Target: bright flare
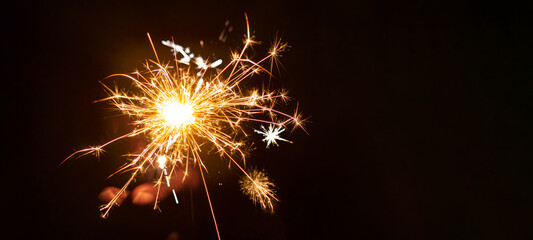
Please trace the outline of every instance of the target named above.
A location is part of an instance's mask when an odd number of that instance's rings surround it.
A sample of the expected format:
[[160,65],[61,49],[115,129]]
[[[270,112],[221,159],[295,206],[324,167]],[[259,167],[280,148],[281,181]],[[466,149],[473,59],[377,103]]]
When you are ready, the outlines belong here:
[[162,155],[158,157],[157,161],[159,168],[163,169],[167,168],[166,167],[167,158],[163,155]]
[[193,110],[190,105],[177,102],[169,102],[162,105],[161,111],[165,120],[169,124],[176,127],[180,127],[194,122]]

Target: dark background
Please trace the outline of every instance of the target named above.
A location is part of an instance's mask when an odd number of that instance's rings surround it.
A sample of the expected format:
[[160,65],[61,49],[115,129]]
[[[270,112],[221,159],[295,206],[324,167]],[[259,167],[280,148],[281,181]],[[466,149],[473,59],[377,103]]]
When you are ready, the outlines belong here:
[[[161,56],[169,49],[157,43],[172,37],[179,43],[207,53],[213,52],[225,60],[230,48],[237,48],[245,30],[244,12],[248,15],[257,40],[264,42],[257,52],[264,51],[277,32],[293,47],[281,59],[282,66],[273,81],[290,90],[290,95],[299,102],[299,108],[312,121],[307,125],[308,135],[298,130],[286,136],[294,141],[265,151],[259,138],[253,139],[258,148],[250,158],[253,164],[265,169],[277,184],[280,202],[275,215],[264,214],[238,192],[236,168],[230,171],[215,164],[207,177],[222,239],[524,239],[531,235],[533,198],[531,120],[527,115],[532,109],[532,39],[531,8],[516,4],[455,2],[434,3],[416,2],[404,3],[373,1],[287,3],[283,1],[263,1],[255,3],[209,3],[201,1],[130,1],[118,3],[29,1],[4,7],[4,77],[2,81],[2,156],[4,225],[20,238],[40,237],[48,239],[165,239],[171,232],[178,232],[180,239],[216,239],[203,187],[180,192],[180,206],[170,200],[161,202],[162,212],[126,204],[112,211],[109,219],[99,219],[97,194],[107,185],[120,186],[127,176],[105,179],[121,164],[119,155],[129,150],[127,142],[110,148],[102,158],[85,157],[57,166],[63,159],[75,150],[116,137],[107,105],[91,103],[104,95],[98,81],[113,73],[126,73],[141,66],[142,60],[154,57],[145,33],[150,32]],[[227,19],[235,29],[226,45],[215,42]],[[200,39],[206,42],[206,48],[194,48]]]

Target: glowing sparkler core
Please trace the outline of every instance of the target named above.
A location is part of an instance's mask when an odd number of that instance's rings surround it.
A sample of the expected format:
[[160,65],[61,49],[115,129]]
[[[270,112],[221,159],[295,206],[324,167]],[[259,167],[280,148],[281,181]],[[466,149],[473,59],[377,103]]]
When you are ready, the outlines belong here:
[[191,105],[178,102],[165,102],[161,108],[161,113],[164,119],[168,124],[172,126],[177,127],[185,126],[191,123],[194,123],[193,109]]

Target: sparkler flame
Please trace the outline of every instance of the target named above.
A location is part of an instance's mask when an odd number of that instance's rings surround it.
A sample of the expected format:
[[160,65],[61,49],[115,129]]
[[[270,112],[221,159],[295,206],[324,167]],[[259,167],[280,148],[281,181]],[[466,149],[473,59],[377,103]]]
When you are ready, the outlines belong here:
[[[262,125],[263,132],[255,131],[264,135],[268,146],[272,143],[277,145],[276,140],[289,141],[278,136],[286,126],[301,127],[303,122],[298,111],[291,115],[273,109],[280,101],[285,102],[287,98],[284,92],[258,90],[248,91],[239,84],[261,70],[270,74],[262,65],[270,59],[271,65],[277,56],[288,46],[277,39],[267,56],[257,61],[244,57],[247,49],[253,44],[258,43],[250,37],[249,23],[246,15],[247,35],[241,50],[232,54],[232,60],[222,69],[213,74],[208,73],[209,67],[221,65],[222,60],[217,60],[212,63],[202,60],[196,73],[188,66],[191,61],[184,48],[170,41],[163,41],[163,44],[173,48],[175,65],[160,62],[152,42],[149,36],[157,61],[147,59],[144,71],[131,74],[113,74],[104,81],[117,77],[126,78],[131,82],[131,86],[121,87],[116,82],[113,87],[108,83],[101,82],[109,96],[96,102],[108,102],[133,120],[134,130],[99,146],[94,146],[74,152],[66,160],[75,156],[80,157],[92,153],[98,156],[107,145],[122,139],[138,137],[147,139],[147,145],[140,153],[128,155],[134,157],[131,162],[118,169],[116,173],[127,171],[132,171],[131,177],[110,202],[102,206],[101,210],[105,218],[119,198],[136,176],[142,173],[143,169],[153,166],[163,169],[156,186],[168,181],[175,171],[184,171],[183,181],[187,177],[190,166],[198,166],[202,177],[209,202],[210,200],[204,176],[208,164],[202,158],[202,150],[210,147],[243,172],[244,178],[241,182],[242,189],[255,203],[259,203],[264,210],[273,211],[272,202],[277,200],[272,188],[274,187],[265,174],[254,170],[250,173],[244,170],[247,143],[243,136],[247,136],[244,126],[251,122],[270,124],[268,132]],[[211,211],[216,226],[215,216],[210,202]],[[177,52],[184,56],[180,59],[176,58]],[[154,208],[158,207],[155,201]],[[273,128],[274,123],[278,128]]]

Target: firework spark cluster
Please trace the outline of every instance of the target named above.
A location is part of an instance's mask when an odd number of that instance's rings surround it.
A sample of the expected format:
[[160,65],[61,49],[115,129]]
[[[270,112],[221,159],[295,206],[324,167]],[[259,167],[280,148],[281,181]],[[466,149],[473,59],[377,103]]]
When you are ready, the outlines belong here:
[[271,182],[269,178],[264,171],[260,171],[256,169],[252,169],[247,176],[242,178],[239,182],[241,187],[241,191],[246,195],[255,203],[261,206],[262,210],[272,213],[274,212],[274,202],[278,201],[275,191],[275,185]]
[[[109,103],[123,115],[127,115],[134,126],[133,130],[106,143],[77,151],[66,159],[91,154],[100,155],[105,147],[117,141],[129,138],[145,138],[147,143],[140,153],[126,154],[128,161],[116,173],[131,172],[130,178],[111,201],[101,207],[104,218],[135,178],[149,168],[160,168],[161,175],[156,179],[156,186],[168,184],[170,176],[175,176],[175,172],[182,171],[184,181],[192,167],[198,167],[209,199],[209,195],[203,172],[208,172],[210,163],[202,158],[206,152],[213,151],[239,169],[243,175],[241,182],[242,191],[266,211],[273,212],[273,203],[278,200],[273,189],[274,185],[264,172],[254,170],[246,171],[246,158],[250,143],[250,133],[258,124],[262,130],[254,130],[263,136],[267,145],[278,144],[275,140],[289,141],[279,136],[287,127],[303,129],[303,121],[297,109],[291,115],[275,109],[278,105],[287,103],[288,98],[283,91],[269,91],[265,89],[251,89],[243,87],[241,83],[246,80],[250,81],[254,75],[261,73],[271,74],[272,65],[280,54],[288,47],[277,38],[266,56],[256,61],[246,57],[248,51],[253,44],[258,44],[250,34],[248,20],[246,17],[247,31],[242,48],[232,53],[230,62],[222,67],[222,60],[210,61],[191,54],[189,49],[170,41],[162,41],[163,45],[173,48],[174,56],[173,61],[164,62],[160,61],[150,36],[149,37],[157,60],[146,60],[143,71],[137,71],[131,74],[113,74],[101,82],[108,96],[97,101]],[[128,84],[121,85],[124,81],[112,81],[117,78],[127,80]],[[154,208],[158,207],[155,201]],[[269,126],[267,130],[263,125]]]

